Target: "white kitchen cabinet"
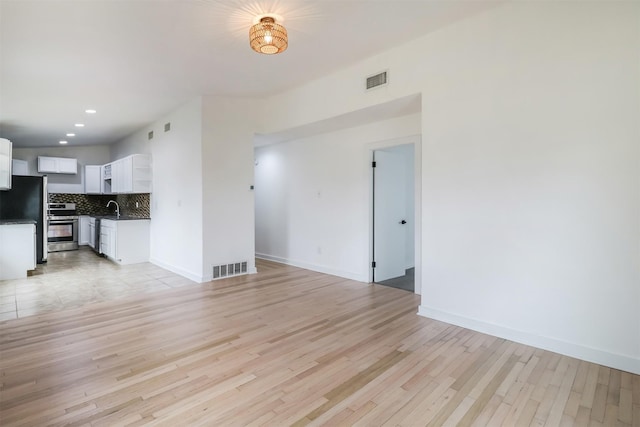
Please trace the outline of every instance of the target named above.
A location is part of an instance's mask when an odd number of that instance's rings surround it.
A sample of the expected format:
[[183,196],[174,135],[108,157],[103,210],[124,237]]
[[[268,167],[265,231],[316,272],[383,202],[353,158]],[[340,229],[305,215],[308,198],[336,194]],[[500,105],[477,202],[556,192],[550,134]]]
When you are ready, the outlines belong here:
[[16,159],[12,159],[12,175],[27,176],[29,176],[28,167],[28,161]]
[[152,187],[152,172],[151,155],[144,155],[138,154],[132,156],[132,167],[131,171],[132,193],[151,193]]
[[120,186],[119,193],[133,193],[133,156],[129,156],[119,161],[118,179]]
[[125,174],[126,174],[127,165],[125,159],[121,159],[116,161],[112,162],[112,192],[118,194],[122,193],[126,193],[129,187]]
[[64,158],[56,157],[38,156],[38,172],[43,173],[75,174],[77,174],[77,159],[73,158]]
[[[144,154],[134,154],[101,166],[100,174],[100,194],[121,194],[150,193],[152,180],[151,156]],[[98,174],[97,170],[98,166],[86,166],[97,169],[93,173]],[[89,174],[89,171],[85,171],[86,178]],[[92,188],[97,189],[97,184]],[[87,192],[87,194],[95,194]],[[88,182],[88,177],[85,182]]]
[[58,163],[58,173],[71,174],[77,174],[78,169],[77,164],[77,159],[73,158],[59,158]]
[[115,161],[111,163],[110,181],[111,187],[111,192],[115,194],[151,193],[151,183],[152,179],[151,170],[151,156],[143,154],[135,154]]
[[101,188],[102,194],[113,194],[112,185],[112,177],[113,163],[109,163],[101,166],[101,171],[102,177]]
[[89,229],[88,234],[88,239],[87,237],[88,244],[91,248],[95,249],[95,218],[93,217],[89,217],[88,226]]
[[100,223],[100,240],[101,252],[110,259],[121,265],[149,262],[150,220],[110,220],[102,219]]
[[86,215],[79,215],[79,224],[78,245],[89,245],[90,229],[89,225],[90,217]]
[[36,269],[36,228],[35,224],[30,223],[17,223],[13,224],[0,225],[0,280],[23,278],[27,277],[27,271]]
[[0,190],[7,190],[11,189],[12,169],[12,142],[7,139],[0,138]]
[[85,165],[85,194],[102,194],[102,165]]
[[116,259],[116,234],[117,232],[116,221],[106,220],[102,219],[100,223],[100,248],[99,252],[110,258],[115,261]]
[[57,167],[58,167],[56,158],[46,157],[41,157],[43,156],[39,157],[38,158],[38,172],[57,172]]

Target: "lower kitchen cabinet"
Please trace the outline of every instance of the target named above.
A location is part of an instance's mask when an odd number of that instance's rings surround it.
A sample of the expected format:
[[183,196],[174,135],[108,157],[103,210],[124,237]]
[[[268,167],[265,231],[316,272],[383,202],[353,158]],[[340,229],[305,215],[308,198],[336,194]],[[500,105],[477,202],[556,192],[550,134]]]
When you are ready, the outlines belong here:
[[109,220],[103,219],[100,223],[100,252],[116,263],[123,265],[145,262],[149,261],[150,220]]
[[90,217],[86,215],[79,215],[79,222],[78,245],[89,245],[90,237]]
[[0,224],[0,280],[4,280],[22,278],[27,278],[27,271],[36,269],[36,224],[26,223],[5,224]]
[[95,217],[89,217],[88,224],[89,231],[88,238],[88,244],[91,248],[96,249],[95,246],[96,229],[95,231],[96,224],[95,226],[96,221]]

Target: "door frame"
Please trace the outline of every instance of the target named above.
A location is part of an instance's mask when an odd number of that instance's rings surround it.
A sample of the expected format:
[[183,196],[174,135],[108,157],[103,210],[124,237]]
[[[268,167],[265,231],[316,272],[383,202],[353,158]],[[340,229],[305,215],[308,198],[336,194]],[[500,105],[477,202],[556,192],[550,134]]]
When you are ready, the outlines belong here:
[[373,142],[365,145],[366,151],[367,166],[368,198],[369,216],[368,220],[369,240],[368,273],[368,282],[373,284],[373,270],[372,266],[374,251],[374,221],[374,192],[373,171],[372,164],[374,156],[374,151],[397,146],[414,144],[414,215],[415,227],[414,231],[415,281],[414,292],[421,296],[422,274],[422,222],[421,218],[422,208],[421,192],[422,182],[422,158],[421,135],[412,135],[410,136]]

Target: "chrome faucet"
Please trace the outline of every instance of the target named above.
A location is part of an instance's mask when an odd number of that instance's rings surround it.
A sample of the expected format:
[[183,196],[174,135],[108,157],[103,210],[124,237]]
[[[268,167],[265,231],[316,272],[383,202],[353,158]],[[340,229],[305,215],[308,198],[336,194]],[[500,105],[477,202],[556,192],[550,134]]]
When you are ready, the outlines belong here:
[[119,206],[117,202],[113,200],[111,200],[107,203],[106,207],[109,207],[111,203],[114,203],[116,206],[116,218],[119,219],[120,215],[120,213]]

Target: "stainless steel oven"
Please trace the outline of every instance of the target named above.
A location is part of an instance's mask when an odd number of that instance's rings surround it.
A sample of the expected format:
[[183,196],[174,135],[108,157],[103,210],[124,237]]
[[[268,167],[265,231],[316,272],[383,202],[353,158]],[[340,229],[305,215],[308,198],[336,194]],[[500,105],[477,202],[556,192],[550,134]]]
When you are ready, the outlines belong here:
[[76,211],[76,207],[74,203],[50,203],[48,207],[48,224],[47,231],[48,251],[51,252],[74,250],[78,250],[78,216]]

